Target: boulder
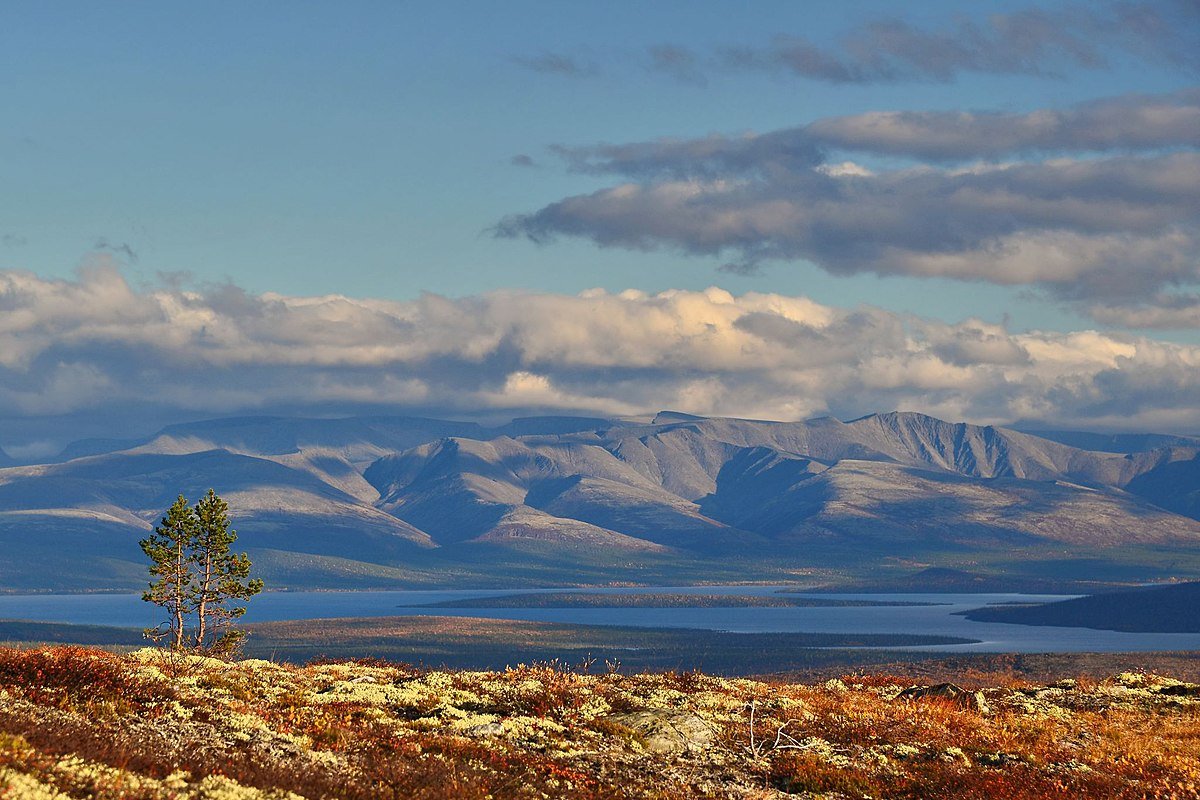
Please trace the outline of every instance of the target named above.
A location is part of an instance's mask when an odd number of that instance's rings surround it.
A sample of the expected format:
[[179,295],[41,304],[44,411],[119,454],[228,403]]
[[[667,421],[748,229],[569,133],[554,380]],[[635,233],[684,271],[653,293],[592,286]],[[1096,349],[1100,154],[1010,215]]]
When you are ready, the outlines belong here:
[[971,692],[951,683],[943,683],[930,686],[911,687],[900,692],[895,698],[907,701],[930,698],[945,700],[965,709],[977,711],[981,713],[987,713],[989,709],[983,696],[982,692]]
[[470,736],[481,737],[490,737],[499,736],[504,733],[504,727],[500,723],[493,722],[489,723],[485,723],[473,726],[467,729],[465,733]]
[[706,749],[712,744],[714,732],[711,726],[700,717],[691,713],[661,709],[648,709],[639,711],[610,715],[607,719],[632,730],[637,734],[644,748],[650,752],[663,754],[700,751]]

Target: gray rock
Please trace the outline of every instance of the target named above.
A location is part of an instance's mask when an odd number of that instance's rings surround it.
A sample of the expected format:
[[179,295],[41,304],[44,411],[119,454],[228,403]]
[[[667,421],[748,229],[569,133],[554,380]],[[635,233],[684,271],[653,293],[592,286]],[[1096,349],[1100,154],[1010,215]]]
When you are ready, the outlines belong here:
[[649,709],[640,711],[611,715],[606,718],[630,729],[639,736],[645,749],[650,752],[666,754],[672,753],[701,751],[711,746],[714,736],[713,728],[698,716],[689,713],[662,709]]
[[902,691],[897,695],[896,699],[908,701],[930,698],[946,700],[962,708],[986,713],[990,710],[981,692],[970,692],[952,683],[944,683],[930,686],[911,687]]
[[498,723],[484,723],[467,729],[466,734],[470,736],[483,737],[492,737],[500,735],[504,732],[503,726]]

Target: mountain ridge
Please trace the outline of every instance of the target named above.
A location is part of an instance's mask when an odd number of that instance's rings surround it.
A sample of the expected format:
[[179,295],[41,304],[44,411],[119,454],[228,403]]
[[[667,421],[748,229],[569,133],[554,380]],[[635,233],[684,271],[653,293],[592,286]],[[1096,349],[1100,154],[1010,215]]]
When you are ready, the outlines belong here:
[[[664,411],[648,420],[528,416],[498,426],[414,417],[313,418],[241,417],[170,426],[121,450],[0,470],[0,540],[13,564],[27,563],[56,535],[74,544],[68,560],[95,557],[110,565],[109,584],[137,573],[136,543],[174,496],[216,488],[230,503],[246,549],[263,554],[265,569],[287,561],[289,575],[355,572],[393,579],[411,569],[480,576],[494,547],[514,562],[568,576],[573,565],[600,564],[619,580],[621,565],[721,563],[771,564],[772,575],[818,569],[886,569],[901,564],[1009,568],[1022,561],[1097,562],[1103,570],[1142,569],[1146,578],[1200,567],[1200,447],[1173,438],[1160,447],[1123,453],[1087,450],[1004,427],[951,423],[911,411],[874,414],[846,422],[829,417],[797,422],[731,419]],[[0,589],[18,571],[0,560]]]

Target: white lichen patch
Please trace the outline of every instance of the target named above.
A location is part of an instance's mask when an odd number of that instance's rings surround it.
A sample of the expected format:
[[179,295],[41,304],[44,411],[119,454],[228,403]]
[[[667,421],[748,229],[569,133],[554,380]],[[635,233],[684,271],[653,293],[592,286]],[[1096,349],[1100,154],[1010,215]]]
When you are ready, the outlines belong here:
[[0,768],[0,797],[16,800],[72,800],[69,796],[27,774],[14,771],[8,768]]
[[265,722],[258,716],[225,709],[217,718],[230,736],[239,741],[249,741],[254,733],[270,730]]
[[816,736],[807,736],[800,738],[795,738],[787,745],[789,749],[797,750],[815,756],[829,765],[845,769],[854,763],[844,749],[836,746],[823,738]]
[[273,791],[267,791],[245,786],[223,776],[211,775],[202,779],[188,795],[189,800],[306,800],[301,796],[291,792]]
[[493,714],[475,714],[455,709],[456,714],[446,714],[450,718],[446,728],[451,731],[458,733],[467,733],[473,730],[498,724],[500,718]]
[[966,764],[970,764],[971,760],[961,748],[956,746],[952,746],[943,749],[940,755],[941,760],[948,762],[960,762]]
[[908,743],[899,743],[883,748],[884,752],[889,752],[893,758],[904,760],[912,760],[920,757],[923,752],[921,748]]

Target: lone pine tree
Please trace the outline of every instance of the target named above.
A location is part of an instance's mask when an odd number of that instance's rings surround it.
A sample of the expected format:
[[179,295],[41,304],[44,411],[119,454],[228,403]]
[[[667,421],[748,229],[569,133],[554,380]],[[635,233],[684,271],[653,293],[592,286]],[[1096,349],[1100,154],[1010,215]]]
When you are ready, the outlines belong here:
[[237,537],[230,525],[227,504],[212,489],[192,508],[183,494],[179,496],[150,536],[139,542],[143,552],[151,559],[150,574],[155,580],[143,594],[143,600],[164,607],[168,619],[155,628],[147,630],[147,635],[157,641],[168,639],[173,649],[183,649],[188,638],[193,648],[223,650],[233,647],[243,634],[232,626],[245,612],[245,606],[232,605],[234,601],[249,599],[262,590],[263,581],[249,578],[251,562],[245,553],[232,553],[231,548]]
[[167,621],[156,628],[147,630],[146,634],[157,641],[169,637],[172,649],[182,649],[185,624],[192,607],[194,594],[194,569],[192,561],[197,532],[196,516],[182,493],[169,509],[151,535],[139,542],[142,550],[151,559],[150,574],[156,580],[142,596],[143,600],[163,607],[168,615]]

